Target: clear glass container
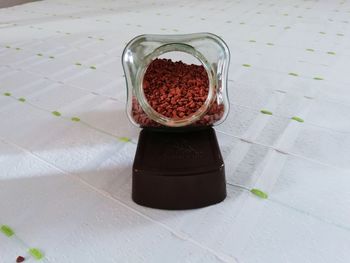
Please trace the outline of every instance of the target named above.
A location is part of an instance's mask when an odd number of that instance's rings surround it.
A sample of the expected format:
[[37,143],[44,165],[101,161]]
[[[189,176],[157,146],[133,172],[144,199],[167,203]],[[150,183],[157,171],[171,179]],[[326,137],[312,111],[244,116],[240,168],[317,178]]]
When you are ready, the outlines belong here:
[[165,127],[204,126],[217,125],[224,121],[229,111],[229,105],[227,93],[227,77],[230,55],[227,45],[220,37],[210,33],[197,33],[182,35],[140,35],[131,40],[126,46],[123,53],[122,60],[127,86],[127,113],[131,122],[140,127]]

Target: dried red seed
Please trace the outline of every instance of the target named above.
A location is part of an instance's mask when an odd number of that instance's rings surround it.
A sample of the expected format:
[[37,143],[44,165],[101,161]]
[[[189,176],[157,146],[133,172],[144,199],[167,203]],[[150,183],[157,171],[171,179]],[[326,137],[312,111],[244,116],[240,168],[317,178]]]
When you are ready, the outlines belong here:
[[[197,112],[206,100],[208,95],[209,87],[209,82],[206,70],[202,65],[188,65],[181,62],[173,62],[168,59],[156,59],[151,62],[146,71],[143,82],[144,93],[151,107],[159,113],[169,118],[183,118],[188,117]],[[214,101],[205,115],[193,125],[211,125],[222,118],[224,111],[224,106]],[[132,113],[135,121],[142,126],[159,126],[159,124],[149,118],[143,111],[136,98],[134,96],[133,100]]]
[[181,112],[185,112],[187,110],[183,107],[178,107],[177,110]]
[[18,256],[16,260],[17,263],[19,263],[25,261],[25,258],[21,256]]

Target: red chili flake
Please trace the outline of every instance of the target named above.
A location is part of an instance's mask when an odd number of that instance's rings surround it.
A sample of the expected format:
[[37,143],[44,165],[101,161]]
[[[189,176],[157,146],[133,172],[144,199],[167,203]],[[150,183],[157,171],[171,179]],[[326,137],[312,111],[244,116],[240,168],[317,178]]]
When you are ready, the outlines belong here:
[[17,263],[19,263],[25,261],[25,258],[21,256],[18,256],[16,260]]
[[[174,62],[169,59],[155,59],[149,65],[144,76],[143,83],[144,94],[150,105],[153,109],[164,116],[174,119],[188,118],[200,109],[207,98],[209,89],[209,81],[207,73],[203,65],[186,64],[180,61]],[[224,111],[224,105],[218,104],[215,99],[210,108],[201,119],[193,125],[211,125],[222,118]],[[159,126],[159,124],[149,118],[144,112],[134,96],[133,101],[132,113],[134,120],[142,126]]]

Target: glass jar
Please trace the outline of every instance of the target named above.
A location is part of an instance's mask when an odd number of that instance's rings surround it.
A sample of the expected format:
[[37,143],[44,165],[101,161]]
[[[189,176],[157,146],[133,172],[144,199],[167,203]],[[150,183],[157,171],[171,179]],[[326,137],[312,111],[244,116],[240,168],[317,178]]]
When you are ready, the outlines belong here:
[[229,109],[229,105],[227,93],[227,77],[230,55],[227,45],[220,37],[210,33],[196,33],[183,35],[140,35],[131,40],[124,49],[122,60],[127,86],[127,113],[131,122],[140,127],[162,127],[209,126],[220,124],[227,116]]

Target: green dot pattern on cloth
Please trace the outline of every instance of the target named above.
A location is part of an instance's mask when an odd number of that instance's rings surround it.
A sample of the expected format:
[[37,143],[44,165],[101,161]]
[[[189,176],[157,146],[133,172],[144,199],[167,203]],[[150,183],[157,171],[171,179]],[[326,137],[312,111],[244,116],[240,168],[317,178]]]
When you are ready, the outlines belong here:
[[94,66],[90,66],[91,69],[96,69],[96,67]]
[[307,47],[306,51],[313,52],[314,52],[314,49],[308,48]]
[[33,258],[37,260],[42,260],[40,259],[44,258],[44,256],[42,252],[37,248],[31,248],[27,250],[29,251],[28,252]]
[[83,65],[82,64],[78,62],[76,63],[74,64],[78,66],[79,66]]
[[302,123],[303,122],[305,121],[301,118],[296,116],[292,117],[291,119]]
[[296,77],[297,76],[300,76],[296,73],[291,72],[287,75],[294,76]]
[[52,113],[53,115],[58,117],[61,116],[61,113],[57,111],[53,111]]
[[26,99],[22,97],[18,99],[20,102],[25,102],[26,100]]
[[38,52],[37,56],[43,56],[43,54],[39,53]]
[[242,66],[247,67],[251,67],[251,65],[249,64],[242,64]]
[[260,112],[267,115],[272,115],[274,114],[270,111],[266,110],[261,110]]
[[257,42],[254,40],[249,40],[249,42],[253,43]]
[[2,225],[0,229],[2,233],[8,237],[10,237],[14,235],[14,232],[11,227],[10,227],[6,225]]
[[323,80],[323,78],[319,77],[315,77],[312,79],[317,80]]
[[250,192],[259,197],[263,199],[267,199],[268,198],[268,194],[258,189],[254,188],[250,190]]
[[275,46],[274,45],[273,43],[267,43],[267,45],[271,46]]
[[79,122],[80,120],[80,118],[76,117],[72,117],[71,120],[75,122]]
[[328,54],[333,55],[337,55],[335,54],[337,53],[330,51],[328,52],[326,53]]
[[11,96],[11,93],[7,92],[3,93],[4,96]]

